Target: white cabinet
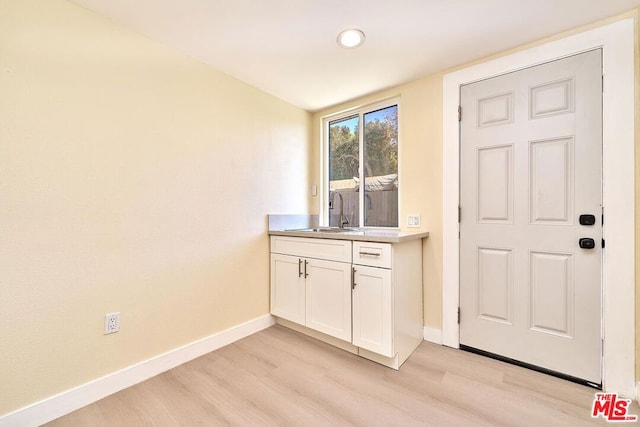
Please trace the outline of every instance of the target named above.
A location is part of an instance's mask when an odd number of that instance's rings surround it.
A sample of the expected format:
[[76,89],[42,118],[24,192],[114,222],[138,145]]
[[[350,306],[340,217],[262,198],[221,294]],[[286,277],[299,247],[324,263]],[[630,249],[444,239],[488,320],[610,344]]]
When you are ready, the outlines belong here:
[[301,324],[305,324],[305,280],[301,273],[303,259],[298,257],[280,254],[271,254],[271,313],[276,316]]
[[353,264],[392,269],[392,254],[393,248],[392,244],[387,243],[365,242],[355,241],[353,244]]
[[396,243],[388,243],[353,241],[353,252],[354,286],[353,293],[353,344],[357,346],[359,355],[393,368],[398,369],[423,340],[422,254],[422,239]]
[[354,265],[353,304],[353,344],[359,347],[387,357],[395,356],[393,342],[393,298],[391,270],[364,266]]
[[305,326],[334,337],[350,341],[352,336],[351,323],[351,265],[347,263],[321,260],[309,259],[307,264],[306,293],[306,319]]
[[[280,238],[272,238],[271,271],[271,314],[342,340],[351,341],[351,242],[293,238]],[[273,253],[274,249],[290,251],[294,254]],[[321,259],[311,258],[310,255],[323,256],[331,259]]]
[[387,366],[398,369],[423,339],[422,288],[422,239],[398,243],[387,243],[279,236],[271,236],[271,313],[278,318],[280,323]]

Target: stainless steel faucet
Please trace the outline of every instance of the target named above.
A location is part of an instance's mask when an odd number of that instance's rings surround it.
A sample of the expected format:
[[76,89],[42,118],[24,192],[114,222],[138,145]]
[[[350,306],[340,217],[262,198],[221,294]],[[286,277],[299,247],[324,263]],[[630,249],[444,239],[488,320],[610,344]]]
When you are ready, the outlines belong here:
[[338,224],[338,228],[342,229],[344,226],[349,224],[349,220],[348,219],[344,214],[344,200],[342,194],[335,190],[330,193],[330,202],[331,208],[332,210],[335,205],[334,204],[334,198],[337,193],[340,199],[340,208]]

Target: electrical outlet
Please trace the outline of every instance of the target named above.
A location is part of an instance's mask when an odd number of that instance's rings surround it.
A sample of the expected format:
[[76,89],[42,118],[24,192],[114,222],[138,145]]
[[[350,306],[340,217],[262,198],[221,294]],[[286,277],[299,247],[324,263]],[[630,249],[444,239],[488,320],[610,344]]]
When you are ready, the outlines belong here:
[[420,214],[409,214],[407,217],[407,225],[408,227],[419,228],[421,225],[421,218]]
[[120,315],[119,311],[114,313],[110,313],[105,315],[104,330],[104,335],[115,333],[119,331],[120,327]]

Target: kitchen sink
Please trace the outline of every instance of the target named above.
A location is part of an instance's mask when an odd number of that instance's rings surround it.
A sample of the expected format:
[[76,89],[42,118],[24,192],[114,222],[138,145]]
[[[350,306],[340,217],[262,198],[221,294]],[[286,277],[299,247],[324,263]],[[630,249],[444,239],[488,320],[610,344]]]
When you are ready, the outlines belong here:
[[284,230],[286,231],[307,232],[313,232],[334,233],[342,233],[360,231],[358,228],[350,228],[344,227],[346,228],[330,227],[319,227],[315,228],[295,229]]

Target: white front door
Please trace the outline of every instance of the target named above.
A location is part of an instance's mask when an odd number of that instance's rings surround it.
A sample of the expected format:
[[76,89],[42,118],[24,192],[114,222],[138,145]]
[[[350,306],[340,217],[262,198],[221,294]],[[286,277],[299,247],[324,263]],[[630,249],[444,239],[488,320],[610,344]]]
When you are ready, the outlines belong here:
[[602,139],[602,65],[601,49],[588,52],[461,87],[460,240],[460,344],[599,384],[601,379]]

